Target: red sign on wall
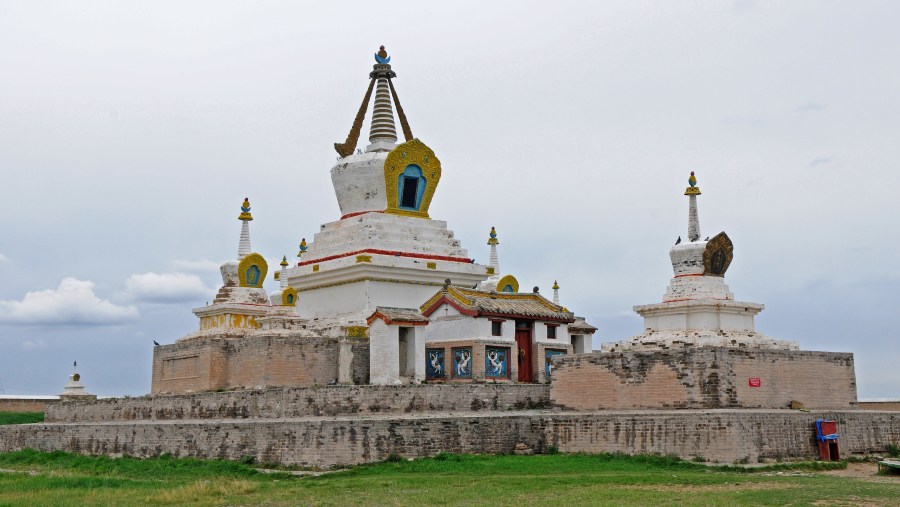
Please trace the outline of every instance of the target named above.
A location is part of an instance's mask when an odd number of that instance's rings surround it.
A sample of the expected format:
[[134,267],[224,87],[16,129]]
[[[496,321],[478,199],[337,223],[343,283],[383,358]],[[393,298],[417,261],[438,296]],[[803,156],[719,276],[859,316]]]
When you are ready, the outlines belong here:
[[751,387],[756,388],[761,387],[761,379],[759,378],[749,378],[749,387]]

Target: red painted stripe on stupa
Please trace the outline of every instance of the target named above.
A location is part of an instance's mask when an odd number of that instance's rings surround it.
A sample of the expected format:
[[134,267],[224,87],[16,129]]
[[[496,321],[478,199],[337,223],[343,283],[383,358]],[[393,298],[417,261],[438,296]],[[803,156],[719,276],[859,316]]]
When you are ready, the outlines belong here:
[[397,251],[373,249],[364,249],[326,257],[307,261],[299,262],[296,266],[303,266],[360,254],[370,254],[405,257],[432,260],[438,260],[465,263],[472,263],[472,259],[446,256],[413,253]]
[[370,213],[384,213],[384,211],[376,210],[371,210],[369,211],[365,211],[355,212],[344,215],[340,218],[341,220],[353,217]]

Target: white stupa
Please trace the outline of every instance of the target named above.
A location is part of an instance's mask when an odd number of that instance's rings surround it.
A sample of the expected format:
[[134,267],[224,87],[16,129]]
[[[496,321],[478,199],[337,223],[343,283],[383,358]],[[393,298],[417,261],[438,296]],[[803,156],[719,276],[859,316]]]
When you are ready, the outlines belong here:
[[[289,286],[297,290],[301,303],[298,308],[301,318],[328,320],[354,325],[365,325],[366,319],[380,306],[416,308],[449,279],[457,286],[473,287],[493,273],[487,266],[475,264],[443,221],[430,219],[428,210],[441,176],[441,163],[430,148],[413,136],[392,82],[396,74],[389,65],[390,58],[383,47],[376,55],[367,92],[345,143],[335,143],[335,149],[341,157],[331,171],[333,185],[342,216],[339,220],[322,225],[309,245],[302,243],[299,263],[278,275],[286,278]],[[368,147],[364,151],[355,149],[373,90],[375,94]],[[398,144],[392,102],[395,106],[406,142]]]
[[724,281],[724,276],[733,258],[733,245],[729,237],[723,232],[701,241],[696,197],[701,193],[692,171],[685,194],[689,197],[688,233],[686,242],[679,240],[669,252],[674,273],[661,303],[635,306],[633,310],[643,317],[645,331],[641,334],[622,341],[603,344],[602,351],[645,350],[697,347],[724,347],[778,349],[799,349],[797,342],[774,339],[755,332],[754,317],[764,308],[764,304],[736,301]]
[[69,376],[69,380],[66,384],[63,391],[60,395],[60,399],[95,399],[96,396],[87,392],[81,380],[81,376],[77,371],[77,361],[73,363],[73,373]]

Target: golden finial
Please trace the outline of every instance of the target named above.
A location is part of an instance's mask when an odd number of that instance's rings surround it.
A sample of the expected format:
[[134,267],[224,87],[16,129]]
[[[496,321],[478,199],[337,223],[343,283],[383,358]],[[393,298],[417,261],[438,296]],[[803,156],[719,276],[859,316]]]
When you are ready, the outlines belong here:
[[241,213],[238,218],[243,221],[251,221],[253,220],[252,216],[250,212],[251,209],[249,201],[246,196],[241,206]]
[[387,53],[384,46],[382,45],[379,50],[375,55],[375,58],[378,64],[387,64],[390,62],[390,58]]
[[308,248],[305,238],[302,238],[299,248],[300,249],[297,255],[297,257],[302,257],[302,255],[306,253]]
[[497,238],[497,234],[495,229],[492,225],[489,235],[489,239],[487,243],[489,245],[495,245],[499,244],[499,242]]
[[552,289],[557,290],[560,288],[556,280],[554,280],[554,285],[553,283]]
[[286,255],[284,255],[282,260],[280,264],[283,268],[286,268],[289,264],[286,259]]
[[690,176],[688,180],[690,186],[685,190],[685,195],[701,195],[700,188],[696,186],[697,180],[693,171],[691,171]]

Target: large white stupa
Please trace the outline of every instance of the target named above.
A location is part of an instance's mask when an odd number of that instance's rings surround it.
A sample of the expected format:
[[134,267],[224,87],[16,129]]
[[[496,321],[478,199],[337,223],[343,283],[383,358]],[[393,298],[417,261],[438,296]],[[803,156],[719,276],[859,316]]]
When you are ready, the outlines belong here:
[[[342,215],[340,219],[323,225],[310,244],[302,243],[299,263],[281,274],[297,292],[302,304],[298,307],[301,318],[326,319],[362,325],[378,306],[417,307],[450,279],[454,285],[472,287],[494,274],[492,267],[475,264],[443,221],[429,219],[429,207],[441,177],[441,163],[432,150],[413,136],[392,82],[396,74],[389,63],[390,58],[382,46],[376,57],[367,92],[345,143],[335,143],[340,158],[330,172]],[[373,88],[375,92],[369,143],[365,151],[355,149]],[[406,141],[398,145],[393,105],[396,109]]]
[[754,317],[765,308],[763,304],[735,300],[724,280],[724,276],[733,258],[733,243],[724,231],[702,241],[697,208],[697,196],[701,195],[695,175],[691,173],[685,195],[689,197],[688,229],[687,242],[681,242],[681,236],[669,252],[674,274],[660,303],[635,306],[633,310],[644,318],[644,333],[622,341],[603,344],[602,351],[647,350],[693,347],[727,347],[773,349],[799,349],[797,342],[777,340],[756,332]]

